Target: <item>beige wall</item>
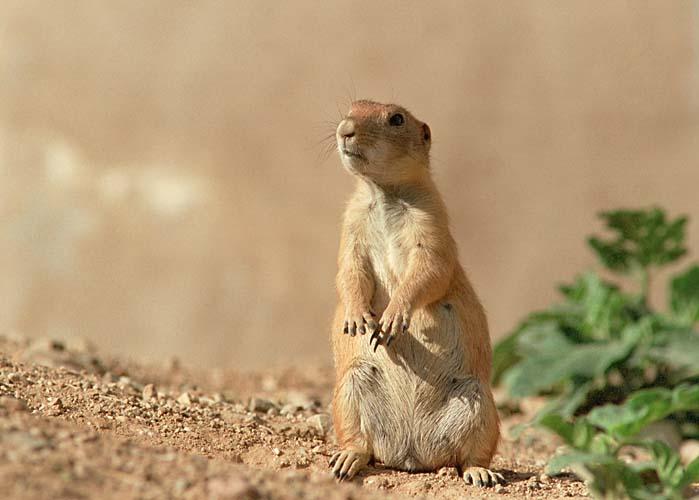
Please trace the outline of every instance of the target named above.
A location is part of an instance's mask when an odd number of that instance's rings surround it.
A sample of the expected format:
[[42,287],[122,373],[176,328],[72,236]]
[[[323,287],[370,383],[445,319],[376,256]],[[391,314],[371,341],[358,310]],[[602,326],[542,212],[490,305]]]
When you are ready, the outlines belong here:
[[594,214],[604,208],[658,204],[693,216],[690,244],[699,248],[699,7],[697,1],[457,2],[172,2],[45,2],[5,1],[0,6],[0,329],[16,329],[30,335],[86,336],[108,350],[153,360],[176,354],[192,363],[253,366],[266,362],[286,364],[300,360],[328,360],[328,326],[335,300],[333,286],[339,218],[352,183],[335,156],[322,159],[320,142],[353,96],[400,102],[432,126],[434,171],[448,204],[463,261],[489,312],[494,337],[502,335],[528,311],[554,300],[554,285],[595,264],[582,240],[599,227]]

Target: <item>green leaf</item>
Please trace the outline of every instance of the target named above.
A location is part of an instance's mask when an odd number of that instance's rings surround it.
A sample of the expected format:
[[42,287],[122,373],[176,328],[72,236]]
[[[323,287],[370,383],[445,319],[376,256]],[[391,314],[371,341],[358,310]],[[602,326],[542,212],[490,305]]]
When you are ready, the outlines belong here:
[[655,362],[665,364],[675,370],[683,370],[683,377],[698,376],[699,374],[699,334],[691,330],[683,330],[679,331],[660,331],[656,336],[656,345],[651,348],[648,353],[649,358]]
[[619,210],[600,213],[607,226],[615,235],[609,239],[603,239],[595,236],[590,237],[588,241],[600,260],[608,269],[625,273],[638,269],[645,269],[651,266],[661,266],[675,261],[686,253],[684,242],[687,218],[682,216],[672,220],[666,220],[665,212],[657,207],[644,210]]
[[620,440],[630,439],[650,423],[661,420],[674,412],[699,409],[699,385],[693,386],[680,386],[672,390],[661,388],[655,388],[635,392],[621,405],[607,405],[593,409],[587,416],[588,422],[601,428]]
[[496,344],[493,351],[493,370],[492,381],[493,385],[498,385],[504,372],[517,363],[521,359],[517,351],[517,344],[519,332],[516,331]]
[[574,283],[559,287],[567,300],[566,304],[560,307],[568,312],[569,318],[575,318],[574,322],[570,321],[584,336],[588,340],[605,340],[613,338],[627,325],[635,319],[636,311],[638,304],[636,300],[621,293],[618,287],[606,282],[594,273],[588,272],[576,278]]
[[574,422],[568,421],[561,416],[556,414],[547,414],[538,419],[537,424],[550,430],[558,435],[570,446],[578,450],[589,451],[590,446],[597,432],[594,427],[585,421],[585,419],[578,419]]
[[689,463],[686,467],[681,481],[678,487],[683,488],[687,486],[692,483],[699,482],[699,457],[697,457]]
[[699,265],[693,265],[683,273],[673,277],[670,283],[669,297],[670,309],[689,326],[699,321]]
[[522,397],[535,394],[541,391],[552,388],[555,384],[572,379],[577,378],[588,380],[603,374],[616,362],[628,355],[635,344],[628,340],[582,344],[574,344],[561,338],[557,338],[551,342],[557,347],[553,349],[546,349],[545,353],[528,357],[524,359],[505,373],[501,380],[512,397]]
[[554,400],[549,411],[553,411],[565,417],[572,417],[578,408],[582,406],[586,401],[593,386],[592,382],[589,381],[578,385],[573,385],[572,389],[568,390],[557,399],[559,400]]
[[684,477],[685,472],[682,466],[678,453],[664,443],[659,441],[651,441],[642,444],[642,446],[649,450],[653,459],[655,469],[661,482],[666,485],[674,489],[679,487]]
[[644,484],[641,474],[612,455],[604,454],[577,452],[573,451],[554,456],[549,462],[546,469],[547,473],[553,475],[560,473],[564,468],[569,468],[584,480],[595,498],[605,498],[612,499],[629,498],[641,500],[655,500],[662,497],[657,496],[656,492],[650,489]]

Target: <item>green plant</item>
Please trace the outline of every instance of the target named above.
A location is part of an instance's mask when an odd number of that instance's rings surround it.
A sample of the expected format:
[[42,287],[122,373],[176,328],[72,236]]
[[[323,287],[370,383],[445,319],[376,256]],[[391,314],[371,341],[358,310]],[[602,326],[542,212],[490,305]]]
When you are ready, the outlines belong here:
[[[619,278],[627,275],[637,284],[631,291],[624,291],[618,282],[610,282],[593,272],[582,273],[573,283],[559,287],[564,300],[550,308],[529,315],[512,334],[497,344],[494,353],[494,382],[502,384],[513,399],[534,395],[547,395],[550,401],[532,422],[559,435],[568,445],[567,450],[551,459],[547,471],[553,474],[569,467],[586,481],[592,494],[601,498],[680,499],[688,484],[699,480],[699,458],[683,467],[676,451],[661,441],[644,438],[643,431],[652,423],[667,420],[685,437],[699,437],[699,335],[693,328],[699,320],[699,265],[693,265],[669,279],[667,307],[656,311],[649,303],[649,293],[658,269],[675,262],[687,253],[685,242],[686,216],[668,220],[660,208],[647,210],[619,210],[600,214],[613,236],[605,238],[594,236],[587,241],[607,271]],[[649,459],[642,462],[628,462],[621,458],[628,446],[645,451]]]
[[[588,487],[595,496],[603,498],[662,499],[680,499],[688,485],[699,480],[699,456],[686,466],[682,466],[678,453],[663,442],[639,438],[639,433],[650,424],[665,418],[670,415],[689,410],[699,410],[699,385],[687,386],[682,385],[672,390],[662,388],[650,389],[636,392],[622,405],[607,405],[593,409],[587,416],[570,421],[560,415],[552,413],[541,417],[539,424],[558,434],[568,444],[569,450],[552,457],[546,471],[551,474],[559,473],[565,468],[570,468],[587,482]],[[623,449],[631,446],[645,450],[649,460],[634,463],[622,460],[619,456]]]
[[608,271],[620,277],[627,275],[637,283],[633,291],[624,291],[619,284],[607,281],[592,271],[578,276],[574,282],[560,287],[563,301],[546,310],[530,314],[512,334],[496,345],[494,353],[494,381],[503,385],[513,399],[539,394],[551,396],[551,401],[544,413],[555,411],[564,416],[584,413],[597,404],[621,402],[635,390],[657,386],[672,387],[681,382],[699,378],[699,336],[692,328],[699,319],[699,266],[694,265],[670,279],[667,310],[655,312],[648,302],[649,287],[657,270],[680,259],[687,251],[685,244],[686,216],[668,220],[661,209],[654,208],[647,210],[619,210],[600,214],[612,235],[606,238],[595,236],[589,238],[588,243]]

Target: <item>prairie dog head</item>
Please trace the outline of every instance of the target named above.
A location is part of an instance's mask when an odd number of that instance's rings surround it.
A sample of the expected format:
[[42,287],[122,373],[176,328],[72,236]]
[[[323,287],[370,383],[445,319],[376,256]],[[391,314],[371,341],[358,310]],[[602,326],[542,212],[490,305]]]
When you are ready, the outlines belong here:
[[395,185],[417,179],[427,174],[431,141],[431,133],[428,125],[418,120],[405,108],[392,104],[383,104],[365,100],[360,100],[352,103],[348,113],[338,126],[336,133],[337,146],[343,165],[353,174],[368,178],[380,185]]

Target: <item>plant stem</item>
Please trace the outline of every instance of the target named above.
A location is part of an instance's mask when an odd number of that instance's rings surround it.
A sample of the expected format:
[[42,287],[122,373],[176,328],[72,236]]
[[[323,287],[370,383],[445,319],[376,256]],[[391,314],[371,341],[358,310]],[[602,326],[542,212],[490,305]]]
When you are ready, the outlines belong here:
[[650,286],[650,274],[647,268],[643,267],[639,267],[638,273],[639,279],[641,298],[644,305],[647,305],[648,301]]

